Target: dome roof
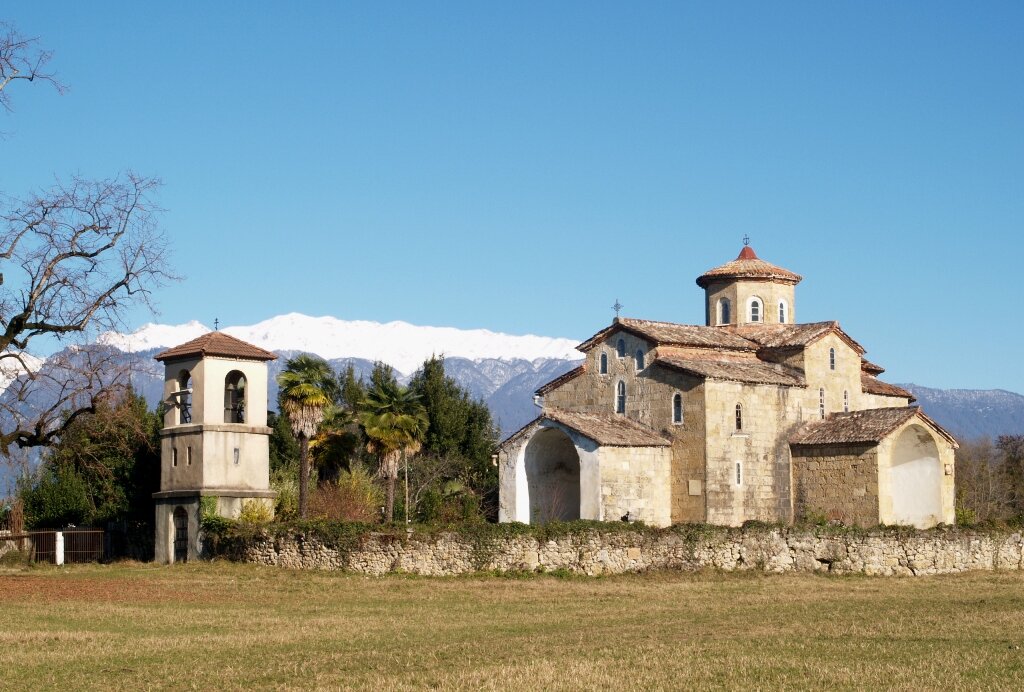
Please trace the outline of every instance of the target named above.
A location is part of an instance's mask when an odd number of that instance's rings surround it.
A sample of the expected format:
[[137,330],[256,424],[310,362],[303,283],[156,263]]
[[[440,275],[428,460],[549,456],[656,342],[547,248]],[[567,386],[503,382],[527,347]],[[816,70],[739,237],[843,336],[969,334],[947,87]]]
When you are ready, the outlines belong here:
[[705,288],[711,283],[715,281],[738,279],[784,283],[795,285],[802,280],[801,276],[790,271],[759,259],[753,249],[749,245],[745,245],[735,260],[709,270],[697,278],[696,282],[700,287]]

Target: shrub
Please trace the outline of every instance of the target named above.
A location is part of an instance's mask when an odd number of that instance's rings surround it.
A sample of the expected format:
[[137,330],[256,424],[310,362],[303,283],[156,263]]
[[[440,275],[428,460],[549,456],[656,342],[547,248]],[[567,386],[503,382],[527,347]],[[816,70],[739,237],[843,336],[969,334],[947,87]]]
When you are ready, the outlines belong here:
[[289,467],[283,467],[275,470],[271,475],[270,486],[277,494],[275,505],[275,516],[281,519],[288,519],[298,516],[298,481],[295,470]]
[[379,509],[383,503],[383,493],[380,487],[374,482],[374,478],[361,465],[354,465],[350,471],[341,473],[336,482],[324,484],[310,495],[310,516],[314,518],[355,522],[372,523],[378,521],[380,516]]
[[243,502],[239,517],[239,521],[252,524],[265,524],[273,521],[273,515],[271,509],[264,503],[257,500],[248,500]]

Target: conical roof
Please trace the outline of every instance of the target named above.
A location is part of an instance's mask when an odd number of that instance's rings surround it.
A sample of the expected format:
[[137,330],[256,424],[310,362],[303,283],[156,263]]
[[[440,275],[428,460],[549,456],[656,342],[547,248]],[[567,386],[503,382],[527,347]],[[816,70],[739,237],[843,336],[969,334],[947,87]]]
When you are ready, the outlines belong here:
[[752,247],[745,245],[735,260],[709,270],[696,279],[696,284],[705,289],[711,282],[734,279],[743,279],[784,283],[795,285],[802,280],[801,276],[790,271],[767,262],[758,258]]
[[175,360],[193,357],[217,356],[250,360],[266,361],[274,360],[278,357],[273,353],[219,331],[213,331],[180,345],[171,348],[157,354],[154,359],[160,361]]

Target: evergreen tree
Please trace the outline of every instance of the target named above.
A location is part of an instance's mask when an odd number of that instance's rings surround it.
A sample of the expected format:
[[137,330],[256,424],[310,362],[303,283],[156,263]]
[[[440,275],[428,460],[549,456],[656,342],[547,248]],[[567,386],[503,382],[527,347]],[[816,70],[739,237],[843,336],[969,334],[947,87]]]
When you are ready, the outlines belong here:
[[152,493],[158,490],[161,418],[149,411],[143,398],[130,390],[116,395],[111,395],[96,404],[95,411],[75,418],[43,459],[37,482],[22,489],[27,521],[32,526],[57,526],[67,523],[99,525],[109,521],[136,520],[151,522],[153,517]]

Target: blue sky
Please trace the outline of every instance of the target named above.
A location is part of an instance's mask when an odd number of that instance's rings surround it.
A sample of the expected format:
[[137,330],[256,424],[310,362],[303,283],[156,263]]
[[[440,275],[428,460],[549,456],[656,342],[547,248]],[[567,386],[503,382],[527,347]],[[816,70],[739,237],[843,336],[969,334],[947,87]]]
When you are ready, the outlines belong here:
[[[53,63],[70,89],[63,97],[39,85],[12,91],[16,112],[0,115],[0,190],[19,195],[73,173],[99,177],[129,168],[165,181],[159,199],[181,282],[158,291],[159,321],[249,324],[284,312],[585,338],[609,322],[616,297],[628,316],[698,323],[703,320],[702,294],[693,281],[704,270],[734,258],[746,233],[761,257],[804,275],[796,305],[799,321],[838,319],[895,381],[947,387],[1024,389],[1019,253],[1024,205],[1024,3],[618,3],[55,2],[5,3],[0,15],[56,52]],[[152,318],[133,314],[134,326]]]

